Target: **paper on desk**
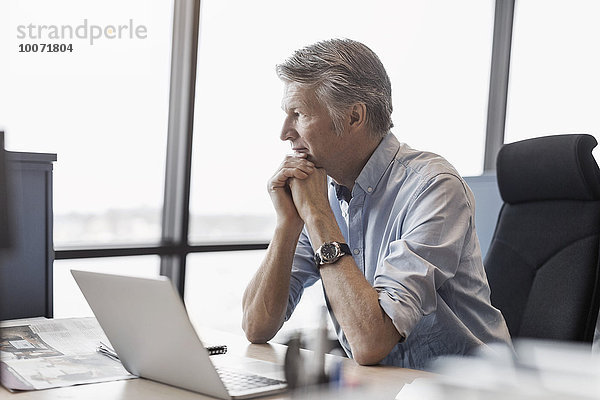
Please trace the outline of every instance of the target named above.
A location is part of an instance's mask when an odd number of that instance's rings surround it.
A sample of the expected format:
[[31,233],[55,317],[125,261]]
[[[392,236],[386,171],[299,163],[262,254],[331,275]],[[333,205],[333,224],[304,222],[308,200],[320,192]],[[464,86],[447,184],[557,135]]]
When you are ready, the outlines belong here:
[[136,378],[124,369],[121,363],[97,353],[96,349],[100,342],[109,343],[95,318],[72,318],[70,319],[40,319],[7,321],[0,324],[0,353],[2,373],[2,383],[8,390],[34,390],[116,380]]
[[443,400],[444,398],[441,388],[433,383],[431,379],[427,378],[417,378],[411,383],[405,384],[395,398],[395,400],[421,400],[425,399],[430,400]]
[[600,400],[600,357],[591,353],[588,345],[571,343],[521,339],[515,341],[515,352],[505,347],[491,345],[479,354],[466,357],[453,357],[441,358],[434,364],[435,378],[430,380],[416,380],[411,384],[404,386],[396,398],[398,400],[432,399],[439,400],[487,399],[536,400]]

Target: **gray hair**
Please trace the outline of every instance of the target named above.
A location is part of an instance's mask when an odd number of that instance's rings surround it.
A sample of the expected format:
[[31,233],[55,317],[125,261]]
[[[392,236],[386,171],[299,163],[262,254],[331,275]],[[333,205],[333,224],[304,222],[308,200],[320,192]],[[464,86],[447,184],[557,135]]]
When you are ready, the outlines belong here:
[[287,59],[276,67],[278,77],[284,81],[297,83],[305,87],[313,89],[318,100],[321,104],[327,107],[337,133],[341,134],[343,130],[343,120],[347,108],[353,104],[360,102],[366,104],[366,124],[373,134],[382,138],[393,126],[391,118],[392,109],[391,94],[391,83],[383,65],[376,54],[363,44],[349,39],[332,39],[319,42],[296,51]]

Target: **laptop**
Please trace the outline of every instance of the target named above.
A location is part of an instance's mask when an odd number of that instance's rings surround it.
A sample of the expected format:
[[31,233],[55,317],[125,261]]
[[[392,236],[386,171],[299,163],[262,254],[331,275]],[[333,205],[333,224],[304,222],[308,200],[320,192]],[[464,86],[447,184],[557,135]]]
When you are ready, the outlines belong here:
[[[213,363],[220,357],[228,357],[228,355],[216,355],[212,360],[190,321],[181,298],[172,283],[167,277],[145,278],[72,270],[73,276],[124,367],[134,375],[222,399],[245,399],[285,391],[287,386],[283,379],[282,368],[273,363],[241,357],[235,369],[217,369]],[[253,373],[258,370],[272,370],[274,374]],[[264,368],[265,364],[271,368]]]

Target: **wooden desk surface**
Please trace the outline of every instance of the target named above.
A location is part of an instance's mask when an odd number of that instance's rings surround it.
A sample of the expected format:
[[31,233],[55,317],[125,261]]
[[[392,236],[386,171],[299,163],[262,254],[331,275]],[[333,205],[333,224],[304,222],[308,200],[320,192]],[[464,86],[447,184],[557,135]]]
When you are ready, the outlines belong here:
[[[173,398],[187,400],[214,399],[203,395],[144,379],[127,380],[83,385],[52,389],[15,393],[11,393],[0,386],[0,399],[27,400],[39,399],[48,400],[86,399],[95,400],[132,399],[149,400]],[[369,390],[377,393],[377,398],[392,400],[405,383],[409,383],[418,378],[434,376],[429,372],[392,367],[377,366],[367,367],[358,365],[352,360],[328,354],[327,362],[334,362],[341,359],[343,364],[343,374],[349,381],[360,383],[361,390]],[[234,335],[207,329],[201,329],[201,338],[208,343],[222,343],[228,345],[228,353],[283,364],[286,346],[277,344],[254,345],[247,342],[245,338]],[[291,399],[292,395],[287,393],[262,398],[271,400],[276,399]]]

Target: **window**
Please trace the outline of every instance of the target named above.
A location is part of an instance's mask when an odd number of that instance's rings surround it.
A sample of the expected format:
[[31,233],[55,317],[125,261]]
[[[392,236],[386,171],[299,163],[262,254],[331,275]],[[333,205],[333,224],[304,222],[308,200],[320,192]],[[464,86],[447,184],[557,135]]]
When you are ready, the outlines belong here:
[[[600,15],[600,3],[594,0],[530,0],[517,3],[514,26],[505,143],[539,136],[570,133],[588,133],[600,140],[600,75],[600,55],[597,50],[600,43],[600,27],[597,22]],[[544,17],[540,18],[541,9]]]
[[395,135],[413,147],[440,153],[449,159],[463,175],[476,175],[482,173],[493,22],[493,2],[480,0],[371,2],[368,8],[358,1],[305,1],[301,5],[276,1],[253,2],[207,0],[202,3],[195,106],[190,239],[194,242],[254,240],[269,240],[274,225],[272,208],[266,190],[266,183],[290,147],[278,140],[283,116],[280,106],[282,86],[275,73],[275,66],[299,47],[333,37],[347,37],[364,42],[379,55],[389,74],[393,87]]
[[[0,5],[0,26],[4,40],[0,41],[1,65],[0,128],[6,131],[6,148],[12,151],[58,153],[54,168],[54,240],[56,248],[151,242],[159,242],[165,164],[172,29],[172,0],[148,2],[142,0],[81,2],[77,0],[67,0],[60,2],[7,0]],[[56,317],[92,315],[69,272],[71,267],[111,272],[158,275],[158,256],[119,259],[57,260],[54,269],[54,312]],[[42,45],[64,45],[64,51],[42,51]]]
[[[172,12],[172,0],[149,2],[141,0],[84,2],[69,0],[60,3],[37,0],[22,1],[10,0],[1,4],[0,19],[4,39],[0,43],[3,71],[0,75],[0,125],[6,132],[6,148],[14,151],[58,153],[54,169],[54,238],[56,247],[124,243],[157,242],[160,237],[160,215],[162,206],[169,91]],[[41,45],[72,45],[72,51],[47,52]],[[37,51],[19,52],[21,45],[37,45]]]
[[[186,275],[185,304],[193,323],[198,326],[208,326],[212,328],[240,335],[244,334],[241,328],[242,320],[242,297],[247,284],[253,276],[261,262],[265,252],[261,250],[217,253],[192,254],[188,256]],[[324,298],[322,284],[318,283],[306,289],[301,302],[295,310],[292,316],[285,324],[280,332],[275,336],[274,341],[284,343],[288,341],[293,332],[304,329],[309,331],[318,328],[320,320],[320,311],[324,304]],[[335,338],[335,333],[331,327],[331,335]]]
[[137,256],[135,257],[126,257],[86,259],[82,260],[59,260],[55,261],[54,275],[53,277],[54,285],[53,292],[54,314],[54,318],[71,317],[79,317],[94,316],[79,288],[69,272],[72,269],[126,275],[149,277],[155,277],[159,275],[159,258],[156,256]]

